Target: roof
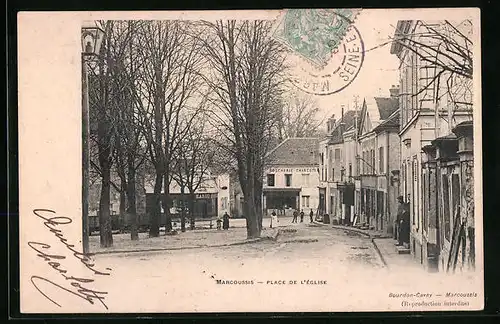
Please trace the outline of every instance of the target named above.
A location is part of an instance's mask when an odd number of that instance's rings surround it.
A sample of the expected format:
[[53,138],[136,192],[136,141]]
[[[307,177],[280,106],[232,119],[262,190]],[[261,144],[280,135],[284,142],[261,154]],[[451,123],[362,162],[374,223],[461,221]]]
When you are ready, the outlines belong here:
[[440,143],[445,142],[453,141],[457,141],[457,136],[454,134],[452,133],[445,136],[439,137],[431,141],[431,144],[434,145],[440,145]]
[[[354,125],[356,115],[356,111],[352,110],[348,110],[350,111],[345,112],[343,116],[339,121],[335,127],[330,134],[330,137],[329,144],[334,144],[339,143],[343,141],[343,133],[347,130],[353,127]],[[343,128],[340,127],[341,124],[343,124]]]
[[374,97],[379,112],[380,120],[386,120],[390,116],[397,110],[399,106],[399,102],[397,98],[385,97]]
[[[394,39],[400,39],[403,35],[407,34],[410,26],[411,22],[410,20],[400,20],[397,22],[396,29],[394,35]],[[391,45],[390,52],[391,54],[395,54],[397,55],[402,51],[403,47],[399,41],[393,41]]]
[[[361,135],[365,132],[369,133],[375,129],[381,124],[398,111],[399,105],[399,99],[392,97],[366,97],[363,102],[363,107],[361,111],[360,126],[358,129],[358,134]],[[365,124],[367,116],[369,116],[370,125],[369,128],[371,129],[364,130],[366,129],[361,125]]]
[[400,115],[399,110],[395,110],[391,116],[390,116],[385,120],[381,122],[378,126],[374,128],[374,131],[376,131],[389,128],[398,128],[400,124]]
[[318,150],[319,138],[288,138],[282,142],[266,155],[267,164],[280,165],[318,165]]

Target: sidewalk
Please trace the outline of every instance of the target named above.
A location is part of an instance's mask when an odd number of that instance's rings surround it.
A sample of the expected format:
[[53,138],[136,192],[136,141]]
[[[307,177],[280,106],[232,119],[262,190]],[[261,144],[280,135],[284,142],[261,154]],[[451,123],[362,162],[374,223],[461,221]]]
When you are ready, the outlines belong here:
[[351,226],[339,225],[325,224],[320,222],[314,221],[315,224],[322,226],[328,226],[332,228],[343,230],[346,230],[358,233],[366,236],[372,238],[392,238],[392,236],[386,232],[373,230],[365,230],[361,229]]
[[358,233],[370,238],[382,261],[388,268],[403,271],[420,271],[425,272],[424,267],[415,261],[412,255],[408,254],[399,254],[396,248],[395,241],[390,234],[374,230],[364,230],[349,226],[325,224],[315,221],[315,224],[322,226],[328,226],[335,229],[344,230]]
[[113,235],[113,246],[109,248],[100,248],[100,239],[98,235],[90,237],[90,252],[94,254],[123,253],[134,252],[175,250],[201,248],[208,247],[218,247],[236,245],[251,243],[266,239],[275,238],[278,231],[275,229],[264,228],[260,239],[246,239],[247,235],[246,228],[240,227],[232,227],[228,230],[207,229],[193,230],[189,230],[183,233],[179,231],[177,235],[166,235],[163,233],[158,237],[149,237],[149,233],[139,233],[139,240],[133,242],[130,238],[130,233],[120,234]]
[[398,254],[397,250],[395,245],[396,241],[392,239],[388,238],[373,238],[372,240],[374,244],[380,253],[382,259],[384,263],[390,270],[394,270],[399,273],[400,272],[407,272],[411,271],[420,272],[425,272],[423,265],[418,264],[411,254]]

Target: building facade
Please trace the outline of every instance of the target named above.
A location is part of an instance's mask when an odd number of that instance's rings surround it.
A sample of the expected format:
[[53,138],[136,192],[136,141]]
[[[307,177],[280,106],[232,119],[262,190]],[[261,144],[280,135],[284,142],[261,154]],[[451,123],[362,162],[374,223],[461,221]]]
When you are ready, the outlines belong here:
[[[209,173],[204,176],[195,192],[194,213],[195,218],[202,219],[208,219],[222,216],[226,211],[229,215],[231,211],[231,187],[230,178],[228,174],[213,175]],[[169,199],[166,205],[170,207],[170,214],[172,218],[176,218],[180,216],[180,210],[183,204],[183,199],[187,202],[189,193],[187,188],[184,189],[184,194],[181,193],[181,188],[176,181],[172,181],[169,188]],[[154,201],[155,201],[153,192],[154,188],[152,183],[146,183],[145,187],[146,197],[146,213],[148,214],[152,212]],[[165,222],[163,204],[161,208],[162,217],[160,221],[161,225]],[[162,195],[162,200],[166,199],[165,195]]]
[[[127,227],[130,221],[126,210],[128,201],[127,200],[125,188],[122,189],[122,184],[117,172],[114,169],[111,173],[110,200],[110,212],[112,224],[112,228],[116,230]],[[99,228],[99,209],[101,190],[101,183],[99,174],[95,171],[93,179],[91,179],[89,186],[89,194],[88,198],[89,210],[89,224],[91,231],[97,231]],[[146,215],[146,193],[144,188],[145,180],[145,172],[144,167],[138,167],[136,175],[136,190],[135,194],[136,202],[136,212],[139,220],[145,219]]]
[[389,233],[393,232],[397,206],[397,197],[399,193],[399,187],[392,182],[392,171],[398,169],[399,155],[399,138],[398,134],[399,124],[398,97],[399,89],[394,86],[390,90],[390,97],[365,98],[362,106],[358,131],[359,153],[358,157],[360,170],[360,213],[359,217],[360,223],[376,230]]
[[[411,235],[409,246],[412,256],[430,270],[438,268],[439,259],[443,260],[443,253],[447,256],[447,245],[453,221],[449,221],[448,213],[452,213],[461,196],[459,188],[461,182],[457,152],[457,139],[453,132],[456,126],[463,122],[472,120],[472,97],[471,88],[468,84],[470,80],[457,80],[451,85],[447,80],[452,76],[446,71],[438,75],[436,66],[432,64],[432,58],[420,47],[410,47],[404,42],[392,44],[391,53],[397,55],[400,60],[400,81],[401,93],[399,100],[401,118],[399,134],[400,138],[400,151],[401,192],[410,206]],[[425,38],[429,24],[437,30],[447,22],[399,21],[396,28],[398,37],[402,35],[431,47],[439,46],[439,37]],[[472,31],[471,26],[459,21],[454,27],[465,35]],[[436,159],[434,151],[442,152]],[[458,201],[449,202],[452,198]]]
[[321,140],[319,162],[321,173],[321,181],[320,196],[324,191],[325,199],[325,203],[324,214],[328,214],[331,221],[338,223],[351,223],[354,215],[354,176],[355,168],[353,154],[355,154],[356,148],[354,135],[355,121],[357,113],[354,109],[346,112],[342,112],[341,118],[337,121],[333,116],[328,120],[327,127],[327,136]]
[[272,211],[276,211],[278,214],[291,215],[294,210],[304,211],[307,215],[311,210],[316,214],[324,203],[320,198],[319,192],[320,182],[320,177],[319,166],[317,161],[318,155],[319,140],[316,138],[288,138],[281,143],[266,155],[266,163],[263,182],[263,214],[268,216]]

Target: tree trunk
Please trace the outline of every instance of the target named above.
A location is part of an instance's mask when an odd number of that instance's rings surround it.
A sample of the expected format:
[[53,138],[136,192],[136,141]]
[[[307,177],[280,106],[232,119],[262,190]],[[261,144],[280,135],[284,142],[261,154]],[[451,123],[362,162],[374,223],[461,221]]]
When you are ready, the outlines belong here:
[[126,183],[123,182],[125,181],[121,181],[120,190],[120,194],[119,192],[120,198],[119,210],[118,225],[121,230],[122,228],[125,223],[124,221],[126,216],[126,208],[127,210],[126,201]]
[[256,238],[260,237],[260,232],[257,218],[255,212],[253,196],[253,194],[252,194],[245,196],[244,201],[245,199],[245,215],[247,222],[247,238],[250,239]]
[[195,229],[195,216],[194,212],[195,200],[195,194],[190,192],[189,196],[189,200],[188,205],[189,203],[190,224],[190,229],[193,230]]
[[262,205],[262,200],[263,184],[261,179],[257,177],[255,177],[254,184],[254,191],[255,195],[254,198],[255,204],[255,208],[257,215],[258,222],[259,228],[259,234],[261,233],[262,227],[263,216]]
[[100,236],[100,245],[105,248],[113,246],[112,229],[111,219],[110,212],[110,188],[111,184],[110,179],[110,169],[110,167],[102,168],[102,178],[101,193],[99,207]]
[[128,166],[127,196],[128,202],[127,215],[129,220],[131,233],[131,240],[138,240],[138,225],[137,227],[138,222],[137,218],[136,201],[136,171],[134,166],[133,161],[129,161]]
[[183,184],[180,189],[181,193],[181,232],[185,232],[186,230],[186,224],[185,205],[185,187]]
[[150,237],[159,237],[159,222],[161,211],[160,207],[161,205],[161,198],[162,178],[162,174],[157,172],[156,175],[154,190],[154,203],[153,210],[150,216],[150,228],[149,233]]
[[165,231],[166,233],[171,231],[172,229],[172,221],[170,211],[170,200],[169,183],[168,178],[169,176],[167,172],[164,176],[164,200],[163,200],[166,222],[165,227]]

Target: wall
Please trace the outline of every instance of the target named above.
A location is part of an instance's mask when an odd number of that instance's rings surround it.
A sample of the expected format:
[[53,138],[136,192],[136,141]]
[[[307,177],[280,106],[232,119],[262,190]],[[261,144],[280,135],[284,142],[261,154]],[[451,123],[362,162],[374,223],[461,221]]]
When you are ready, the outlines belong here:
[[[302,207],[302,196],[309,196],[309,208],[304,208],[308,210],[311,208],[315,210],[317,209],[319,202],[319,192],[318,187],[320,184],[320,177],[317,166],[273,166],[266,168],[264,175],[264,188],[300,188],[300,197],[301,209]],[[269,187],[267,181],[267,174],[275,174],[275,184],[273,187]],[[286,187],[285,174],[291,174],[292,178],[291,187]],[[307,184],[305,177],[303,179],[303,174],[307,174],[309,179]]]

